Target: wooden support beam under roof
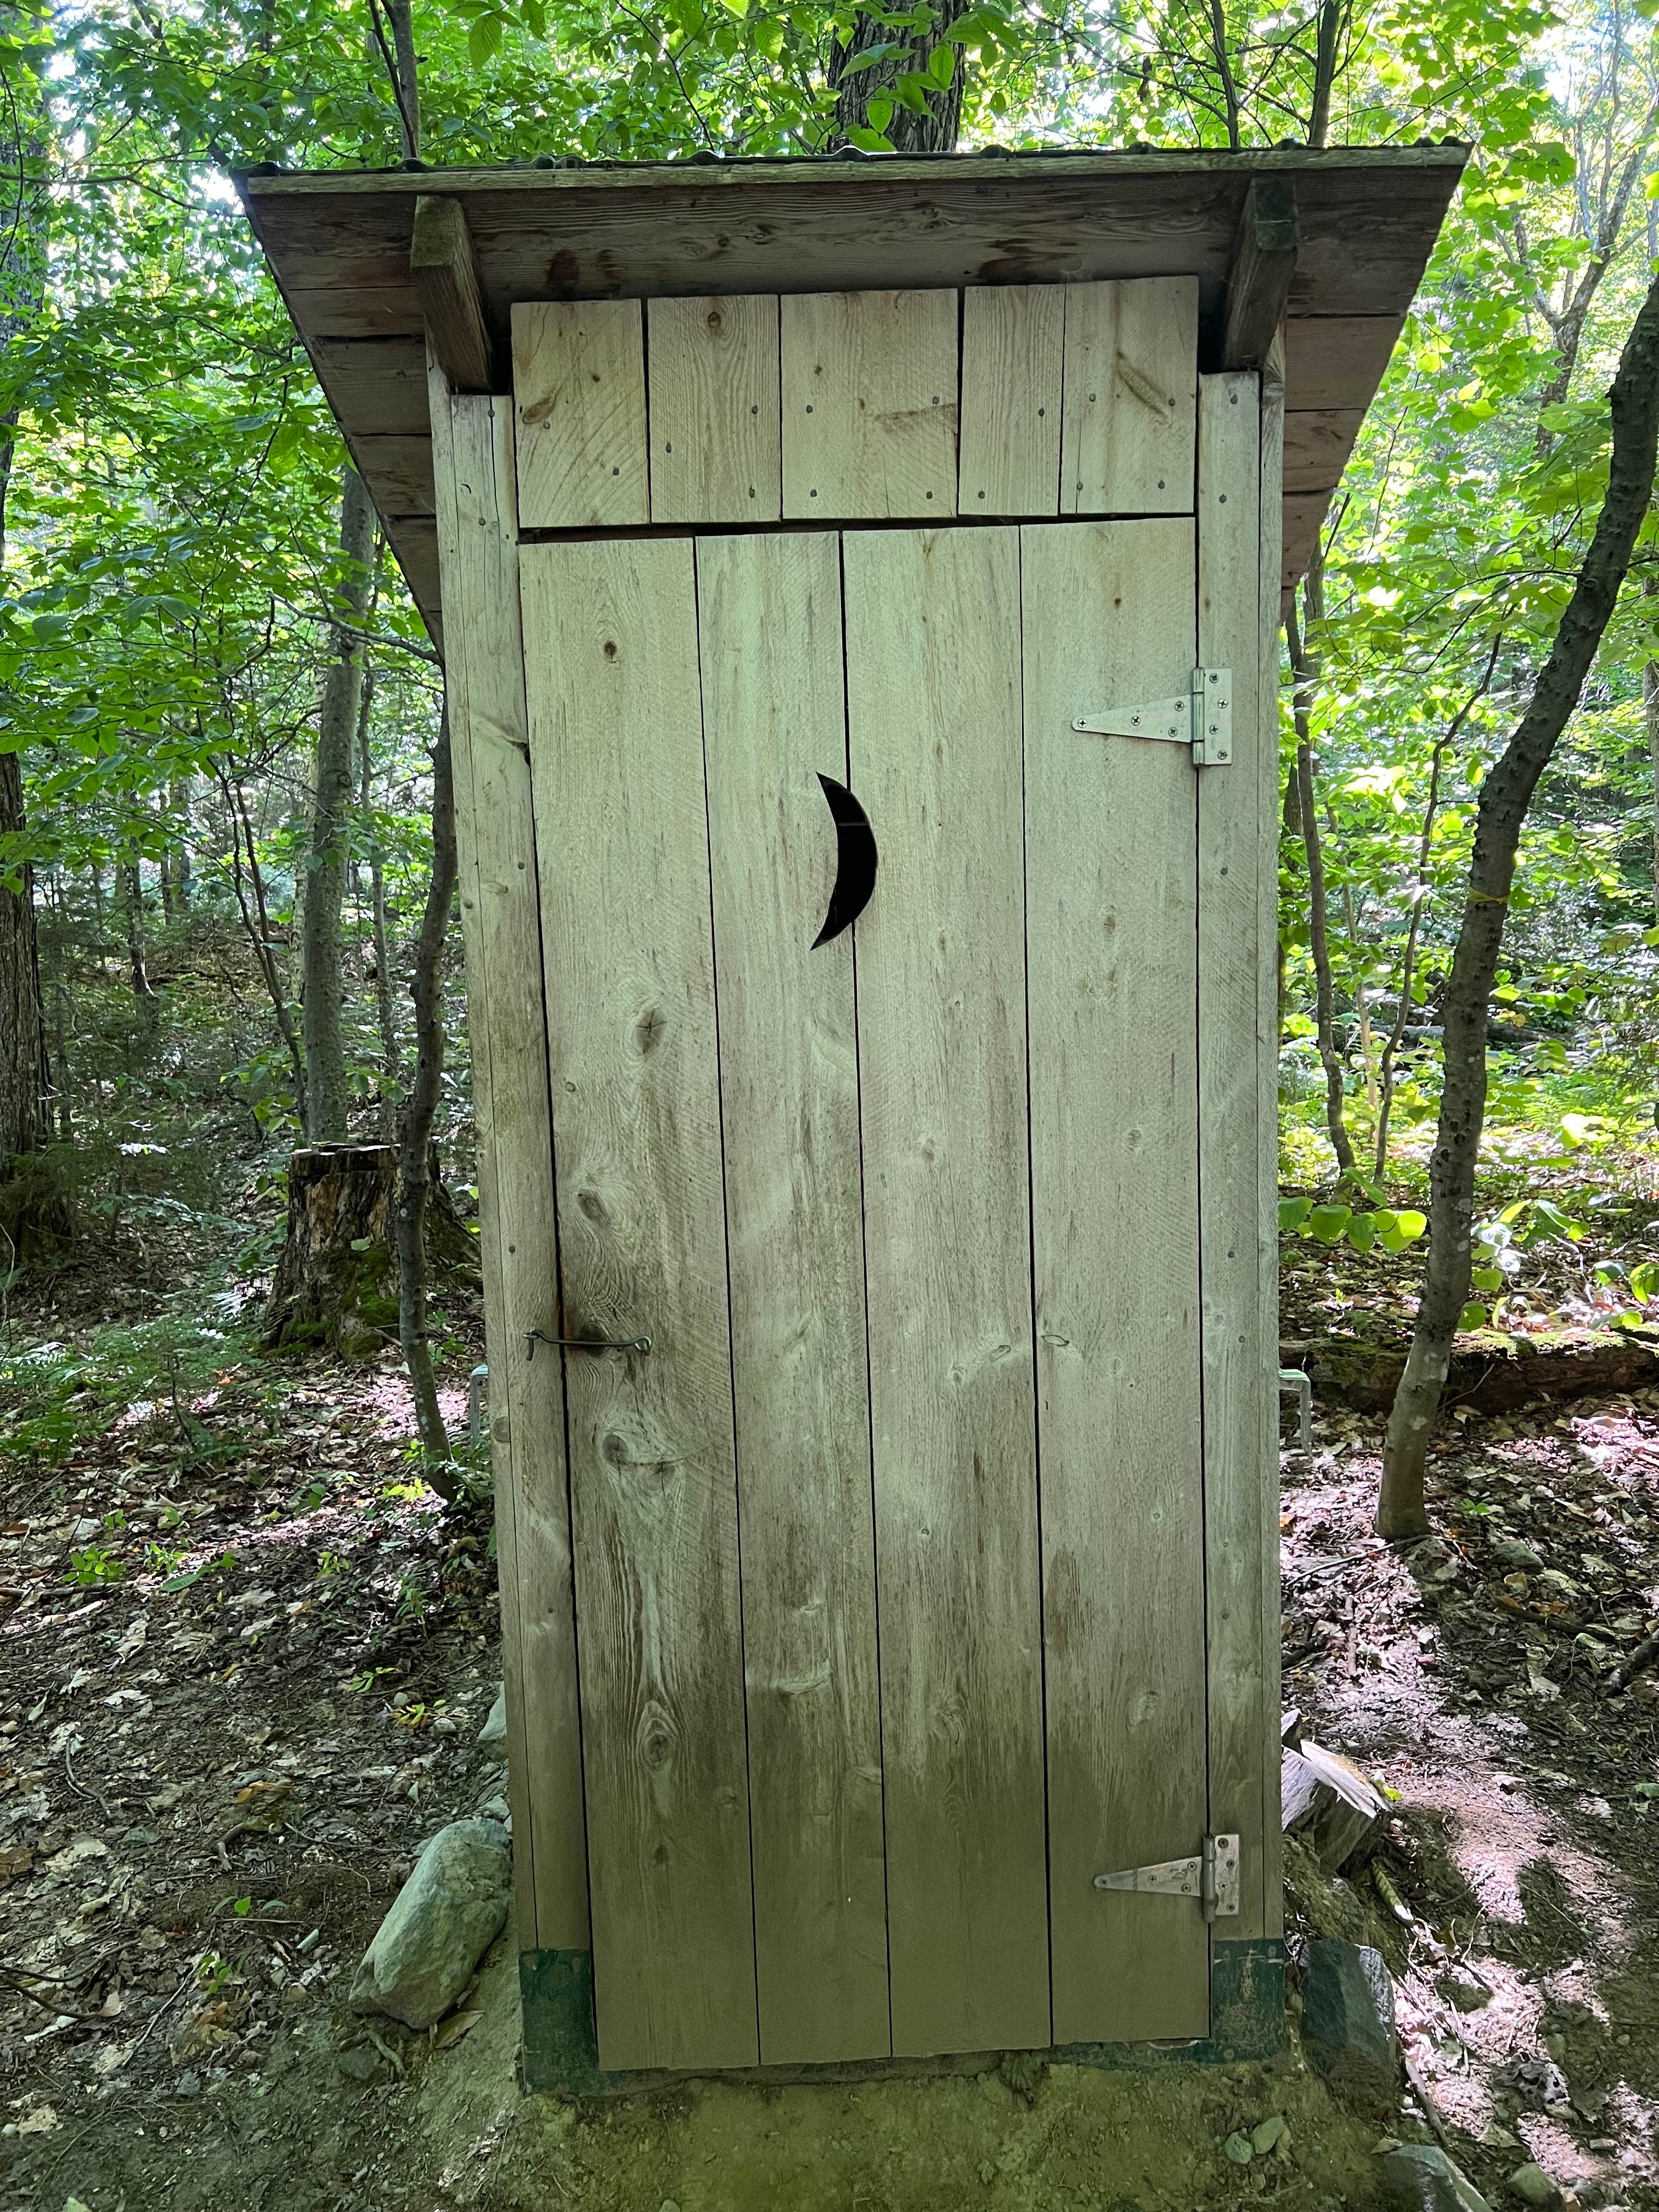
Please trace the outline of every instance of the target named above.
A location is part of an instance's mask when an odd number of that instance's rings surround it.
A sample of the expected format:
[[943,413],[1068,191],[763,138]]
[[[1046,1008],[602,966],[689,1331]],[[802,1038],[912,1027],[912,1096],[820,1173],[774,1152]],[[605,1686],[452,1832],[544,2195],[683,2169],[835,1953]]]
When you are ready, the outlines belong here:
[[464,392],[489,392],[492,383],[492,346],[485,317],[475,255],[463,202],[451,196],[428,193],[416,198],[409,263],[422,309],[428,343],[453,387]]
[[1425,144],[1409,148],[817,158],[478,170],[251,174],[240,180],[244,204],[429,627],[440,620],[422,398],[428,333],[436,319],[410,255],[416,201],[451,201],[463,216],[493,379],[499,378],[513,306],[532,301],[1036,283],[1188,273],[1199,278],[1205,368],[1220,367],[1250,190],[1285,179],[1294,189],[1298,243],[1285,306],[1287,416],[1285,538],[1287,576],[1298,573],[1389,356],[1468,154],[1465,146]]
[[1260,369],[1284,319],[1296,267],[1299,240],[1294,180],[1285,174],[1253,177],[1248,186],[1228,279],[1221,363],[1223,370]]

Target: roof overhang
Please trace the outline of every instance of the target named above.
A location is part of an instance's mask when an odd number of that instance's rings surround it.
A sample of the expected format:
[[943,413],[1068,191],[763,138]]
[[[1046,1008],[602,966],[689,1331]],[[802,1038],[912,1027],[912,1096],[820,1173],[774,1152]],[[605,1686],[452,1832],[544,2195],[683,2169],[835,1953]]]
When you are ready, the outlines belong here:
[[1285,178],[1293,187],[1297,241],[1285,307],[1285,581],[1305,568],[1337,482],[1382,377],[1469,152],[1462,144],[1395,148],[1205,152],[1136,151],[599,164],[479,170],[251,173],[238,180],[245,206],[425,619],[438,635],[441,612],[422,301],[410,264],[415,201],[433,194],[462,202],[502,391],[511,307],[536,300],[1022,283],[1192,273],[1200,278],[1203,365],[1219,366],[1231,287],[1237,288],[1246,200],[1254,180]]

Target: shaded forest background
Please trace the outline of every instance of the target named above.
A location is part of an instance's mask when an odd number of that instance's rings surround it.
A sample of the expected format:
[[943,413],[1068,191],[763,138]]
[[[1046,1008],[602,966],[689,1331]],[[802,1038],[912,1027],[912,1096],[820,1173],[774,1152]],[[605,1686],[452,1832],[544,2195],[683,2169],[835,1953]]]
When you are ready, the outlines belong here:
[[[1442,1011],[1482,783],[1539,678],[1607,482],[1608,382],[1659,256],[1659,58],[1653,4],[1234,4],[872,9],[692,0],[645,12],[617,4],[327,0],[93,0],[52,10],[0,6],[0,1195],[3,1448],[49,1462],[122,1398],[180,1391],[249,1353],[283,1236],[290,1152],[307,1141],[404,1142],[405,1181],[428,1114],[450,1201],[468,1216],[473,1173],[459,945],[432,866],[443,782],[441,672],[240,213],[230,178],[239,168],[632,159],[922,146],[1473,143],[1472,165],[1286,629],[1280,1003],[1287,1336],[1399,1351],[1414,1317],[1441,1071]],[[1530,810],[1488,1023],[1490,1086],[1465,1330],[1493,1340],[1638,1332],[1659,1319],[1655,1125],[1659,1116],[1659,533],[1650,509],[1597,660]],[[441,1278],[427,1340],[453,1382],[475,1357],[465,1267]],[[397,1358],[398,1302],[386,1284],[347,1352]]]

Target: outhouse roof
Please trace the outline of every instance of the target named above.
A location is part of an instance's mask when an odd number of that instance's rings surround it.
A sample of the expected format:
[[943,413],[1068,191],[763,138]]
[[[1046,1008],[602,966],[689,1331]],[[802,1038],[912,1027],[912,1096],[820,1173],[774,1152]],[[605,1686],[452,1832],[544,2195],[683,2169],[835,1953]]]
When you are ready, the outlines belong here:
[[462,200],[503,391],[511,307],[537,300],[1023,283],[1192,274],[1200,280],[1200,347],[1218,355],[1245,200],[1252,179],[1283,175],[1293,181],[1298,244],[1285,324],[1284,580],[1303,573],[1366,409],[1375,395],[1469,151],[1463,144],[1248,151],[1078,151],[602,163],[475,169],[250,173],[238,179],[245,206],[424,617],[437,635],[441,610],[422,304],[409,265],[414,201],[430,193]]

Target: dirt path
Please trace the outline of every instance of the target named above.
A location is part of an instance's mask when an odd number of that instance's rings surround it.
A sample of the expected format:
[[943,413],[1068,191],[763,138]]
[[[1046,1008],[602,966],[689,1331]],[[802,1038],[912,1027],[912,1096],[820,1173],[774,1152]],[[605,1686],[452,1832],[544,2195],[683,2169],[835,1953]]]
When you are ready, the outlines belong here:
[[[868,2212],[1166,2212],[1268,2201],[1303,2212],[1373,2203],[1379,2116],[1338,2106],[1291,2049],[1273,2067],[1206,2069],[1171,2062],[1132,2075],[1064,2069],[764,2093],[715,2085],[580,2112],[515,2094],[515,1981],[510,1932],[465,2008],[478,2016],[457,2043],[368,2032],[341,2004],[355,1960],[427,1835],[499,1796],[501,1771],[474,1742],[497,1676],[488,1522],[446,1522],[407,1474],[408,1402],[391,1370],[319,1369],[237,1374],[181,1424],[167,1407],[135,1413],[49,1474],[1,1462],[0,1548],[0,2203],[46,2212],[244,2212],[579,2204],[587,2212],[729,2212],[801,2204]],[[1298,1925],[1379,1942],[1398,1972],[1413,2069],[1458,2157],[1493,2199],[1528,2153],[1588,2205],[1659,2206],[1659,1999],[1650,1988],[1659,1933],[1650,1808],[1659,1799],[1659,1686],[1608,1704],[1606,1672],[1659,1613],[1659,1417],[1626,1401],[1526,1423],[1463,1421],[1436,1468],[1444,1545],[1404,1562],[1365,1533],[1378,1437],[1369,1417],[1321,1419],[1313,1467],[1288,1462],[1285,1504],[1286,1692],[1310,1734],[1358,1757],[1400,1796],[1376,1860],[1411,1918],[1397,1919],[1371,1867],[1328,1882],[1294,1850]],[[1283,2151],[1242,2168],[1225,2156],[1227,2136],[1277,2114],[1289,2122]]]

